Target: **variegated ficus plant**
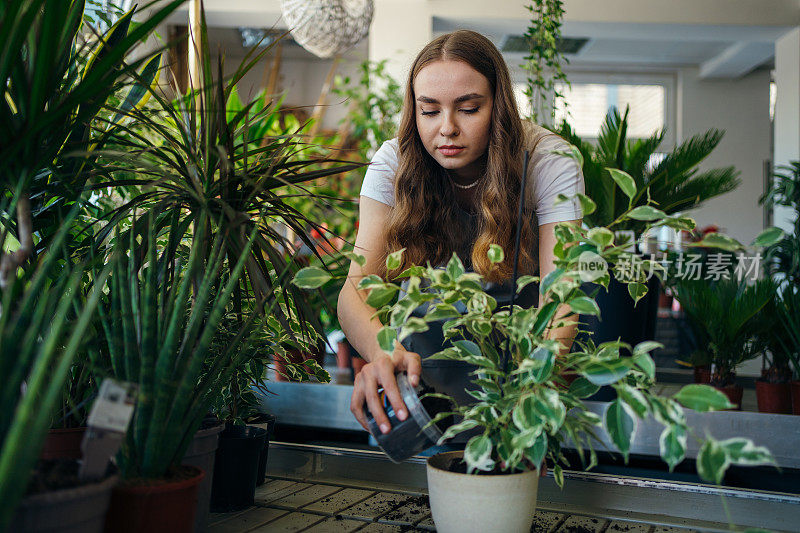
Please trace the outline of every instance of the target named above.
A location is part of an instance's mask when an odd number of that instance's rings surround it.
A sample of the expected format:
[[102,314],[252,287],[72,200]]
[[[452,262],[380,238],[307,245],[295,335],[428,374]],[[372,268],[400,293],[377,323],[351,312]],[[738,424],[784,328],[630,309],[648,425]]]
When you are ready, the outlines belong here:
[[[460,417],[442,436],[441,443],[466,430],[479,431],[466,445],[464,457],[469,472],[536,470],[548,457],[558,484],[563,485],[562,465],[569,465],[561,449],[568,444],[577,450],[587,470],[596,464],[595,446],[602,441],[598,431],[605,430],[614,446],[627,458],[639,420],[652,416],[664,427],[660,437],[660,454],[671,470],[685,459],[689,437],[703,441],[697,456],[697,472],[708,482],[720,483],[728,466],[773,463],[769,450],[741,437],[718,441],[709,435],[696,436],[688,425],[683,408],[705,411],[733,408],[724,394],[706,385],[687,385],[671,398],[654,394],[655,364],[649,353],[662,345],[648,341],[632,347],[622,342],[578,343],[579,350],[564,354],[562,343],[547,336],[573,315],[600,315],[596,301],[586,293],[587,272],[594,283],[607,287],[612,275],[628,285],[629,292],[636,302],[645,294],[647,270],[662,271],[656,262],[631,255],[629,243],[615,242],[614,225],[629,219],[644,220],[652,227],[694,228],[694,220],[668,215],[651,205],[630,208],[609,227],[582,228],[568,222],[556,226],[555,270],[541,280],[533,276],[521,276],[516,283],[517,293],[528,283],[539,282],[544,305],[528,308],[501,306],[485,291],[480,274],[466,271],[455,253],[445,267],[412,266],[388,282],[373,274],[362,278],[358,288],[369,290],[367,299],[384,325],[377,336],[382,349],[391,354],[397,341],[429,328],[429,322],[444,320],[445,347],[430,358],[456,360],[474,365],[474,404],[453,407],[453,412],[438,414],[436,420],[455,413]],[[615,388],[618,397],[606,406],[602,418],[583,402],[603,385]],[[332,277],[317,267],[299,271],[294,283],[304,288],[319,287]],[[630,199],[637,193],[632,178],[615,169],[611,174]],[[742,244],[717,234],[712,241],[697,244],[738,250]],[[769,229],[752,244],[760,247],[780,236],[780,230]],[[403,249],[389,255],[386,264],[388,273],[400,267]],[[504,250],[494,244],[487,253],[495,264],[505,260]],[[594,210],[596,204],[584,195],[578,195],[585,214]],[[420,305],[428,305],[424,317],[410,316]],[[623,270],[617,266],[639,262],[643,268]],[[350,258],[363,266],[364,258],[353,253]],[[400,281],[408,279],[408,285],[401,291]],[[620,355],[624,346],[632,355]],[[586,267],[590,263],[596,266],[590,273]]]

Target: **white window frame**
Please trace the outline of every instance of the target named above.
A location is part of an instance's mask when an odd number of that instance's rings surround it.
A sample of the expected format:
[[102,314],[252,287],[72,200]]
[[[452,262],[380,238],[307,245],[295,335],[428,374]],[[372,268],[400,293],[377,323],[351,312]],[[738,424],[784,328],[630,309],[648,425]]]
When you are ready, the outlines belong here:
[[[664,121],[665,133],[664,138],[658,148],[658,152],[669,152],[676,146],[677,132],[676,78],[674,74],[666,73],[639,73],[604,71],[575,71],[568,68],[565,72],[570,83],[591,84],[644,85],[661,85],[665,90]],[[526,73],[520,68],[516,68],[513,73],[514,83],[526,83]],[[585,137],[584,141],[596,143],[598,137]],[[620,109],[621,114],[625,109]]]

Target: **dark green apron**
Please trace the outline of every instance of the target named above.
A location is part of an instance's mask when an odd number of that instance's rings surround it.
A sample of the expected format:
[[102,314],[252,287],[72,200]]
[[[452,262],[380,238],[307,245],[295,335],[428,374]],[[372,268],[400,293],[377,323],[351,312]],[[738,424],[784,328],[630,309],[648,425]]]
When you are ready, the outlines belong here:
[[[469,374],[477,367],[460,361],[432,360],[427,358],[446,347],[442,327],[446,320],[429,322],[428,331],[411,334],[402,343],[407,350],[419,354],[422,360],[422,380],[437,391],[452,396],[460,405],[467,405],[475,401],[466,391],[475,387],[471,382],[474,377]],[[477,215],[473,215],[459,208],[460,222],[465,229],[467,237],[462,248],[458,253],[467,271],[472,271],[470,258],[472,246],[477,236]],[[510,305],[511,291],[511,279],[503,283],[484,282],[485,292],[497,300],[498,308]],[[539,283],[530,283],[516,296],[515,304],[525,308],[538,305],[539,291]],[[411,316],[421,317],[426,314],[428,307],[427,303],[416,309]],[[463,313],[467,310],[460,302],[456,307]],[[407,280],[400,285],[404,291],[407,287]]]

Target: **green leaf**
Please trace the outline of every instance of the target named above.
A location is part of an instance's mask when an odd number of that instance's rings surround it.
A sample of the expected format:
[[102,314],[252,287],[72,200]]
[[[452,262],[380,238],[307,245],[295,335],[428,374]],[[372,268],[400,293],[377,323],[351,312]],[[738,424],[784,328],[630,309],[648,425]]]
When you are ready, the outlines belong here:
[[465,448],[464,457],[468,466],[468,473],[472,473],[475,469],[485,471],[491,470],[494,466],[494,462],[491,458],[492,448],[492,442],[486,434],[473,436],[468,442]]
[[566,409],[560,398],[559,393],[552,389],[539,389],[534,396],[533,404],[535,412],[542,418],[546,426],[549,426],[549,430],[551,434],[556,434],[561,428],[564,422],[566,415]]
[[357,254],[351,251],[341,252],[344,256],[357,264],[362,267],[366,265],[366,258],[362,255]]
[[769,464],[776,464],[774,458],[768,449],[762,446],[757,446],[749,439],[737,437],[717,442],[725,451],[731,463],[744,466],[755,466]]
[[624,454],[626,461],[636,427],[636,421],[633,413],[630,407],[618,398],[611,402],[605,412],[605,427],[612,441],[619,450]]
[[424,319],[416,317],[411,317],[404,324],[401,329],[398,339],[401,342],[411,334],[427,331],[429,327],[427,323]]
[[587,237],[592,243],[595,243],[598,247],[602,249],[612,244],[614,240],[614,233],[604,227],[596,227],[589,230]]
[[669,425],[663,430],[660,436],[659,441],[660,455],[668,465],[671,472],[685,457],[687,440],[687,435],[685,430],[682,426],[676,425]]
[[699,242],[686,244],[689,247],[701,247],[716,248],[728,251],[737,251],[744,250],[744,246],[736,240],[726,235],[718,233],[709,233]]
[[584,376],[592,383],[599,386],[609,385],[617,382],[623,378],[630,370],[630,362],[626,359],[614,359],[616,360],[594,362],[587,365],[583,372]]
[[785,237],[785,233],[781,228],[775,227],[770,227],[761,232],[752,243],[752,246],[759,247],[769,247],[779,242]]
[[539,433],[532,445],[523,451],[524,456],[533,464],[540,468],[547,452],[547,435],[543,432],[539,432]]
[[637,353],[633,355],[632,359],[635,365],[639,367],[650,379],[655,379],[656,366],[654,361],[650,355],[646,353]]
[[595,300],[585,296],[580,296],[572,299],[567,302],[573,312],[580,314],[596,316],[600,314],[600,310]]
[[425,316],[425,321],[441,320],[451,318],[455,318],[461,316],[458,310],[453,305],[441,303],[437,305],[429,310]]
[[328,272],[318,267],[305,267],[296,274],[292,281],[295,285],[302,289],[317,289],[329,281],[332,277]]
[[658,342],[654,341],[644,341],[637,344],[634,348],[632,353],[635,355],[641,353],[647,353],[656,349],[664,348],[664,345]]
[[648,290],[647,285],[641,283],[636,282],[628,284],[628,291],[635,304],[644,296],[645,296]]
[[621,170],[607,167],[606,169],[610,174],[613,179],[628,198],[633,199],[636,194],[636,185],[634,179],[627,173]]
[[383,351],[390,355],[392,355],[394,351],[394,345],[396,338],[396,333],[395,329],[387,326],[378,331],[377,340],[380,347]]
[[730,464],[730,460],[724,448],[716,441],[709,439],[704,442],[699,451],[696,461],[697,471],[701,478],[709,482],[720,484],[728,467]]
[[577,164],[579,168],[583,168],[584,160],[583,155],[578,147],[572,144],[570,144],[567,150],[552,150],[551,153],[557,155],[570,158],[574,160]]
[[452,257],[449,261],[446,267],[446,271],[448,274],[451,280],[456,280],[465,273],[465,270],[462,261],[458,258],[457,254],[453,253]]
[[728,409],[735,407],[724,393],[707,385],[691,384],[683,387],[678,393],[674,395],[674,399],[685,407],[700,412],[712,411]]
[[541,279],[537,276],[525,275],[517,278],[517,294],[526,286],[531,283],[537,282]]
[[659,220],[666,217],[667,215],[664,211],[648,205],[643,206],[639,206],[630,211],[627,216],[635,220],[646,221],[650,221]]
[[564,483],[563,471],[560,465],[556,464],[553,468],[554,479],[557,485],[561,489],[563,489]]
[[389,303],[394,297],[398,289],[396,286],[387,286],[373,288],[366,299],[366,303],[372,307],[378,309]]
[[592,383],[584,377],[579,377],[570,384],[569,392],[582,399],[592,396],[599,391],[600,387]]
[[589,215],[595,212],[596,208],[596,203],[589,197],[582,193],[577,193],[576,195],[578,198],[581,205],[582,211],[583,216]]
[[373,288],[378,287],[384,287],[386,284],[380,277],[374,274],[372,274],[362,278],[359,282],[357,288],[360,290],[364,290]]
[[530,365],[529,373],[535,383],[542,383],[549,379],[555,362],[555,354],[551,351],[542,347],[537,347],[525,361],[519,366],[523,369],[523,365]]
[[498,245],[492,244],[489,248],[487,255],[491,263],[501,263],[504,259],[504,252],[502,248]]
[[647,414],[649,410],[649,405],[644,395],[636,388],[626,384],[623,384],[617,388],[618,395],[626,404],[630,406],[639,418],[644,418]]
[[386,261],[386,267],[388,271],[395,270],[401,266],[403,253],[405,251],[405,247],[388,255]]
[[460,340],[453,343],[458,350],[463,351],[470,355],[474,356],[481,357],[482,355],[480,348],[477,344],[471,341],[464,340]]

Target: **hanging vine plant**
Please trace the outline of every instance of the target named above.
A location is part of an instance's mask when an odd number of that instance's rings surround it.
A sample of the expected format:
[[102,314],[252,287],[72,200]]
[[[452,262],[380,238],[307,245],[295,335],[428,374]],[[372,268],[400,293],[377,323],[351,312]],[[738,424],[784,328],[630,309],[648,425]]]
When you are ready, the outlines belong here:
[[[526,30],[525,38],[529,46],[529,53],[524,57],[525,63],[521,65],[528,73],[525,94],[530,104],[529,120],[552,127],[555,116],[556,102],[565,95],[556,88],[559,82],[571,86],[561,66],[570,62],[557,48],[561,38],[564,11],[563,0],[534,0],[526,7],[531,14],[530,23]],[[548,105],[549,95],[553,96],[552,106]]]

